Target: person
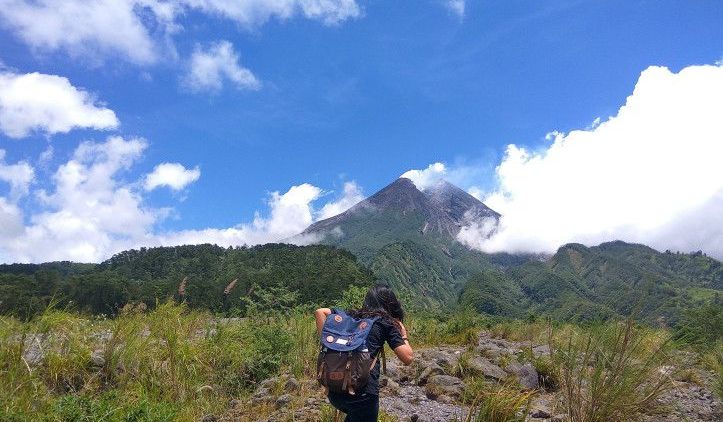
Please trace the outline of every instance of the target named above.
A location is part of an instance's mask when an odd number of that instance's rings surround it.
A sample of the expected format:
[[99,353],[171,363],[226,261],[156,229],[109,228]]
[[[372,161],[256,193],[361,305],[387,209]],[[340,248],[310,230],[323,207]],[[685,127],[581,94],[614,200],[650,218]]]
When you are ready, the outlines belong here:
[[[391,288],[385,284],[377,284],[367,292],[361,309],[347,311],[349,315],[357,319],[378,317],[370,330],[367,340],[367,346],[372,357],[378,356],[383,350],[385,341],[404,365],[410,365],[413,360],[413,350],[410,345],[406,329],[403,323],[404,317],[404,309]],[[352,395],[344,393],[328,392],[328,400],[337,409],[346,414],[345,422],[377,422],[379,407],[379,393],[380,359],[377,359],[363,392]],[[328,308],[320,308],[315,311],[317,333],[320,334],[326,319],[333,311]]]

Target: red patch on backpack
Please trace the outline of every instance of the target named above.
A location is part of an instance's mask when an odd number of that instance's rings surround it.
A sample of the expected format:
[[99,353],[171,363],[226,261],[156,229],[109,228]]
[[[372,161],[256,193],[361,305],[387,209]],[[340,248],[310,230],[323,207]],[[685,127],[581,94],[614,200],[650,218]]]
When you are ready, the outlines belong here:
[[368,325],[366,321],[362,321],[359,326],[360,331],[361,330],[364,330]]
[[342,322],[343,319],[342,316],[338,315],[335,315],[334,320],[338,323]]

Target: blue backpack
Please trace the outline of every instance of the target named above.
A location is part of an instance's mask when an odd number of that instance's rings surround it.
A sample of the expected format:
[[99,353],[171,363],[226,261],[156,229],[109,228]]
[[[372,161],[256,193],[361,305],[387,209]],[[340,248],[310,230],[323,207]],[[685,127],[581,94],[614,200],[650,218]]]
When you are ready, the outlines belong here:
[[332,313],[326,318],[320,337],[321,348],[317,360],[317,380],[331,392],[340,393],[345,393],[353,395],[367,384],[371,371],[376,364],[378,355],[382,355],[384,361],[383,346],[377,356],[372,357],[368,349],[367,338],[374,323],[378,318],[371,318],[355,319],[339,309],[332,309]]

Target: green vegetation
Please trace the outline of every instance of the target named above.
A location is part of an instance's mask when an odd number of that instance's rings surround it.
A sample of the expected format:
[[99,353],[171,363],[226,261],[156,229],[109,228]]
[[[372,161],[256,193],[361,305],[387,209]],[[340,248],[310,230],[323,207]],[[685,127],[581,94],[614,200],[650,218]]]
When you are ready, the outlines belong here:
[[723,268],[720,262],[699,253],[689,254],[661,253],[645,246],[611,241],[596,247],[587,247],[577,244],[565,245],[547,261],[531,261],[505,269],[488,270],[471,277],[461,293],[460,303],[484,313],[522,318],[528,315],[549,316],[556,320],[585,322],[632,316],[652,324],[677,325],[684,311],[718,299],[723,281]]
[[309,313],[294,312],[285,318],[264,316],[223,322],[212,318],[210,314],[193,310],[184,305],[166,303],[147,313],[130,311],[110,320],[100,320],[49,309],[26,324],[4,316],[0,321],[0,420],[40,420],[32,415],[42,415],[45,420],[135,420],[144,421],[177,420],[196,420],[202,415],[223,410],[230,399],[247,396],[258,382],[284,371],[310,379],[318,343]]
[[655,400],[672,382],[671,375],[660,369],[669,364],[666,338],[646,329],[635,327],[631,319],[626,322],[596,326],[583,333],[576,330],[566,333],[567,342],[554,349],[553,361],[558,372],[565,411],[571,422],[635,421],[642,411],[652,412],[656,406]]
[[488,388],[479,393],[478,397],[472,405],[469,413],[466,419],[467,422],[524,422],[527,418],[527,411],[534,392],[520,392],[518,388],[503,385],[503,386]]
[[[325,246],[313,246],[299,247],[290,245],[271,244],[250,248],[225,248],[209,245],[167,247],[125,251],[98,265],[86,264],[56,263],[35,265],[17,264],[0,266],[0,314],[9,314],[24,319],[41,312],[53,301],[57,307],[75,309],[93,314],[115,315],[126,303],[142,303],[151,308],[170,297],[185,301],[191,308],[204,309],[223,314],[244,315],[256,306],[279,311],[302,304],[328,303],[341,297],[342,293],[351,286],[367,287],[374,281],[371,272],[358,264],[354,256],[345,251]],[[179,287],[183,279],[187,280],[184,284],[184,296],[179,298]],[[229,293],[224,295],[224,289],[231,287]],[[231,280],[238,281],[230,287]]]

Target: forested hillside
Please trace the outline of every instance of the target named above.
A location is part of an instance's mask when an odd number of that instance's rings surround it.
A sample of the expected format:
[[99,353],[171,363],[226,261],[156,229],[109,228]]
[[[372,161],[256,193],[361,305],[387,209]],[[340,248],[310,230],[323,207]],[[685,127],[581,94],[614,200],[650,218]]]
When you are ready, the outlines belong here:
[[691,254],[662,253],[646,246],[615,241],[590,248],[576,243],[562,246],[548,261],[532,261],[504,270],[488,271],[472,277],[461,294],[461,304],[485,312],[517,317],[528,315],[548,315],[561,320],[591,320],[633,315],[654,322],[676,324],[682,312],[700,303],[719,300],[722,295],[723,269],[720,262],[699,252]]
[[347,251],[327,246],[298,246],[279,244],[269,244],[250,248],[226,248],[210,245],[147,248],[125,251],[100,264],[79,264],[64,262],[33,265],[25,264],[0,265],[0,313],[27,317],[43,310],[54,300],[56,306],[72,308],[97,314],[114,314],[128,302],[142,302],[150,307],[170,297],[179,298],[179,289],[183,281],[183,298],[190,306],[226,313],[242,313],[250,306],[256,305],[280,308],[312,303],[324,303],[339,299],[349,286],[366,286],[372,283],[373,277],[370,271],[358,264],[355,257]]

